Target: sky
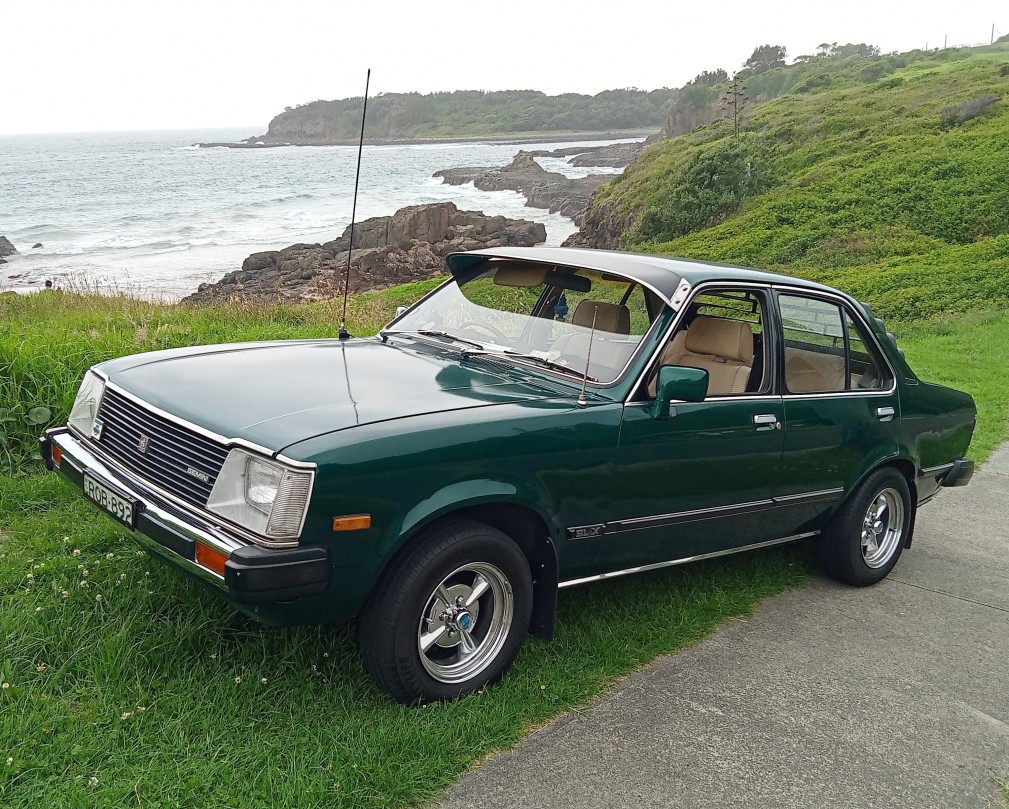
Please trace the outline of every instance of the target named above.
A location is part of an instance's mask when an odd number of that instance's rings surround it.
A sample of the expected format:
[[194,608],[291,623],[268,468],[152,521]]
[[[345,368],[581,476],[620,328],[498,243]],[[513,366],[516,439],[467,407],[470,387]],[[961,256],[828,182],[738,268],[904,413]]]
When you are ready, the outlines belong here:
[[785,45],[789,57],[813,53],[820,42],[869,42],[886,51],[987,42],[1009,32],[1009,3],[975,0],[948,3],[863,0],[786,2],[782,0],[701,2],[525,0],[361,0],[353,4],[340,0],[200,0],[0,0],[0,134],[226,127],[247,127],[249,135],[264,133],[270,119],[287,107],[310,101],[362,95],[366,69],[372,69],[371,92],[534,89],[551,94],[633,87],[644,89],[680,86],[703,70],[722,68],[733,73],[759,44]]

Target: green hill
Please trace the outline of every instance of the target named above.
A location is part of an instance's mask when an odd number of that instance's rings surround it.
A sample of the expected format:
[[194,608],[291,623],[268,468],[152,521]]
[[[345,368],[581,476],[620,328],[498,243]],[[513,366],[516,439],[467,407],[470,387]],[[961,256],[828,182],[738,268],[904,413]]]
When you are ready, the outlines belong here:
[[[631,88],[604,91],[592,96],[573,93],[550,96],[535,90],[437,92],[429,94],[409,93],[388,93],[369,99],[365,135],[370,139],[465,137],[525,133],[599,132],[659,129],[678,91],[668,88],[646,91]],[[309,144],[357,139],[360,131],[362,97],[328,101],[320,100],[288,108],[270,122],[268,132],[255,140]]]
[[738,137],[726,118],[651,146],[625,173],[599,191],[583,229],[590,243],[750,265],[820,280],[840,287],[871,303],[881,314],[909,320],[955,311],[1009,306],[1009,107],[1004,100],[1009,89],[1009,42],[986,47],[871,58],[824,59],[776,69],[747,79],[747,92],[758,97],[785,94],[744,107]]

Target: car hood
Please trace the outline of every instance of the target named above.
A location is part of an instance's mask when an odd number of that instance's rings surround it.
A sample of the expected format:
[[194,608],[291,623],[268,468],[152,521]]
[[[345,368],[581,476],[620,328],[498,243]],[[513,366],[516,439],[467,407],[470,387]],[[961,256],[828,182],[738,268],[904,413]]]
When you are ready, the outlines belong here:
[[275,451],[320,434],[371,423],[431,413],[557,397],[560,387],[523,370],[512,372],[477,361],[463,362],[457,349],[428,346],[408,347],[371,339],[251,343],[162,351],[122,358],[97,366],[114,384],[151,405],[226,438],[243,439]]

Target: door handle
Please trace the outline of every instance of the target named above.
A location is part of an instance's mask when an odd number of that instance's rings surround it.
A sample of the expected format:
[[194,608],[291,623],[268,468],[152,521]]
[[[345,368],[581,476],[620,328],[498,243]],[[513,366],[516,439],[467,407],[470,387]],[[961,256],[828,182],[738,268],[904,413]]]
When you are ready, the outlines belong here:
[[781,424],[776,415],[772,414],[757,414],[753,416],[753,423],[758,431],[765,431],[781,429]]
[[889,406],[878,407],[876,412],[878,417],[881,422],[889,422],[894,418],[895,412],[894,408]]

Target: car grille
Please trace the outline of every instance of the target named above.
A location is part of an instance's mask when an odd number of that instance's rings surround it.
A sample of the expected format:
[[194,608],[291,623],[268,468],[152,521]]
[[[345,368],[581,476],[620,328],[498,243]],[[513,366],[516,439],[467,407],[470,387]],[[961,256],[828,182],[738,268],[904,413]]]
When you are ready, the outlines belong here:
[[[108,455],[141,477],[189,503],[200,507],[205,506],[217,477],[228,454],[228,449],[218,443],[152,412],[107,386],[97,413],[103,424],[98,443]],[[206,483],[186,470],[195,470],[207,476]]]

